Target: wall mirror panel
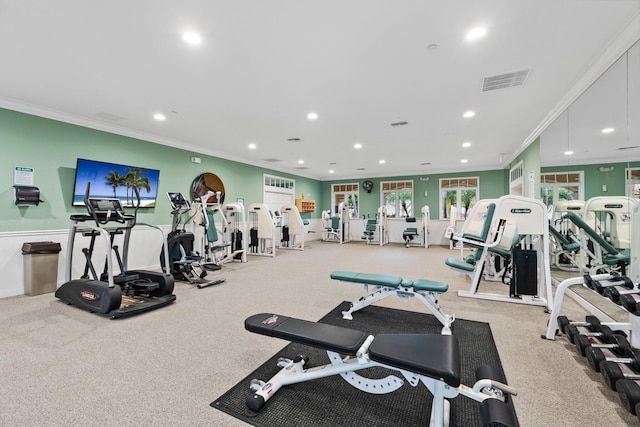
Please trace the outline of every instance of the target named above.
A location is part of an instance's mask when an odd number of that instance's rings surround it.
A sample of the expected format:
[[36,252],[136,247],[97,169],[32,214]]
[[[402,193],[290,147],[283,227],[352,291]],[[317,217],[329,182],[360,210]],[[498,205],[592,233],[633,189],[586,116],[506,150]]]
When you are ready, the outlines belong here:
[[542,167],[584,165],[629,162],[640,160],[640,98],[640,44],[636,43],[601,76],[564,112],[540,135],[540,158]]

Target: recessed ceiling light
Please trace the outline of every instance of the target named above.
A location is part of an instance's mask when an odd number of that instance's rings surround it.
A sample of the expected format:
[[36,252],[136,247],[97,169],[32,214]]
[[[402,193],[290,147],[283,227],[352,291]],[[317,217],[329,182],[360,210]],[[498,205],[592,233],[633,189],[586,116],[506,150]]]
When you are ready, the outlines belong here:
[[573,151],[569,150],[568,150],[564,152],[564,155],[573,155],[574,153]]
[[475,111],[470,110],[463,112],[463,117],[466,118],[470,118],[475,116]]
[[250,143],[248,146],[249,149],[253,150],[257,148],[257,145],[254,143]]
[[387,162],[384,160],[379,160],[379,164],[384,164]]
[[469,161],[467,159],[463,159],[462,158],[461,163],[466,163]]
[[334,170],[329,170],[329,173],[332,174],[334,173]]
[[467,148],[468,148],[472,145],[471,144],[470,142],[464,142],[462,145],[462,147]]
[[190,44],[196,45],[201,43],[202,39],[201,38],[197,33],[191,32],[185,32],[182,37],[183,37],[183,40]]
[[615,129],[610,127],[609,128],[605,128],[600,131],[604,134],[606,134],[614,132]]
[[166,120],[166,116],[164,114],[160,113],[155,113],[154,116],[153,116],[156,121],[162,121]]
[[304,160],[298,160],[298,164],[304,164]]
[[356,143],[355,145],[354,143],[354,148],[356,149],[360,149],[362,148],[362,144],[360,143]]
[[307,118],[310,120],[316,120],[318,118],[318,114],[314,112],[311,112],[307,114]]
[[480,27],[476,27],[468,32],[466,36],[467,40],[474,40],[483,37],[487,32],[486,28]]

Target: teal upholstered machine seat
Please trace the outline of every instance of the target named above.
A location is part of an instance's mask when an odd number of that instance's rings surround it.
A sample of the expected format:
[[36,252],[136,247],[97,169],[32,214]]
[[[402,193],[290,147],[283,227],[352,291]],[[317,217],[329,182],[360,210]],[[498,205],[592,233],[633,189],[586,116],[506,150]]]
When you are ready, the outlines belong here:
[[365,229],[363,232],[362,240],[366,240],[367,242],[368,243],[374,240],[375,234],[377,227],[377,220],[373,219],[368,219],[366,225],[365,224]]
[[550,234],[552,234],[557,241],[561,244],[563,250],[568,252],[572,252],[577,250],[581,247],[579,242],[571,242],[554,227],[550,223],[549,228]]
[[[445,264],[453,269],[469,273],[473,273],[475,270],[477,262],[481,259],[484,249],[481,245],[476,246],[476,248],[472,259],[461,260],[457,258],[449,257],[445,259]],[[464,240],[464,244],[469,244],[469,241],[476,241],[480,244],[486,243],[492,223],[494,214],[496,207],[495,203],[488,204],[486,215],[480,235],[465,234],[461,235]]]

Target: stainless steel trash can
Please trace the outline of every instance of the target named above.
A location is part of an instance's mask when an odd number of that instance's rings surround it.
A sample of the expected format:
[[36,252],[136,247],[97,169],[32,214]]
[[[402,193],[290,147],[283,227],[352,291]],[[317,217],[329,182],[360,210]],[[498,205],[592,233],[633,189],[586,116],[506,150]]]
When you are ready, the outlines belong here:
[[25,294],[30,296],[53,292],[57,289],[58,263],[58,259],[61,248],[58,242],[32,242],[24,243],[22,247],[22,251],[24,262],[24,284]]

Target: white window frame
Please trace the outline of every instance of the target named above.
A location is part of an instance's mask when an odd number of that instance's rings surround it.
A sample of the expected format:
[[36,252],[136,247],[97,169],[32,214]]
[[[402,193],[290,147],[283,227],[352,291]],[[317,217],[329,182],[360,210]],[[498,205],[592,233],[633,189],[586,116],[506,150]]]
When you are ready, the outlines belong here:
[[415,216],[414,193],[414,180],[396,180],[394,181],[380,181],[380,206],[385,205],[385,193],[393,192],[395,193],[394,208],[394,216],[390,216],[387,212],[387,218],[392,219],[399,219],[404,221],[407,216],[406,215],[397,215],[403,213],[400,203],[399,192],[411,192],[410,205],[411,212],[407,215],[411,217]]
[[338,198],[346,202],[351,195],[354,198],[352,206],[347,205],[346,208],[348,209],[351,219],[357,219],[359,216],[359,208],[360,200],[359,191],[360,187],[358,182],[352,182],[348,183],[332,184],[331,191],[332,208],[331,215],[335,215],[335,210],[339,203]]
[[521,159],[514,167],[510,169],[509,173],[510,181],[510,194],[515,195],[524,196],[524,163]]
[[[542,196],[542,192],[546,188],[552,187],[553,191],[553,196],[554,206],[559,200],[559,189],[562,188],[570,186],[568,185],[574,186],[577,184],[578,188],[578,196],[576,200],[584,200],[584,171],[563,171],[561,172],[549,172],[540,174],[540,196]],[[579,178],[579,182],[569,182],[569,175],[573,175],[577,174]],[[555,176],[554,182],[544,182],[545,178],[551,176]],[[567,177],[566,182],[558,182],[558,177],[563,175]],[[542,197],[542,201],[546,204],[546,198]]]
[[[463,213],[461,208],[462,204],[462,190],[475,190],[475,196],[476,204],[480,197],[480,180],[479,176],[469,176],[465,177],[459,177],[439,178],[439,219],[450,221],[451,219],[443,215],[445,207],[443,199],[443,191],[456,191],[456,201],[455,206],[457,207],[456,220],[464,220]],[[450,182],[458,180],[460,185],[443,187],[443,182]],[[475,180],[476,186],[468,186],[468,181]],[[473,207],[473,204],[470,209]]]
[[[640,189],[637,194],[634,190],[634,186],[640,186],[640,167],[634,167],[630,168],[625,168],[625,195],[632,198],[636,199],[640,198]],[[637,178],[633,179],[633,175],[639,176]],[[633,172],[638,172],[634,175]]]

